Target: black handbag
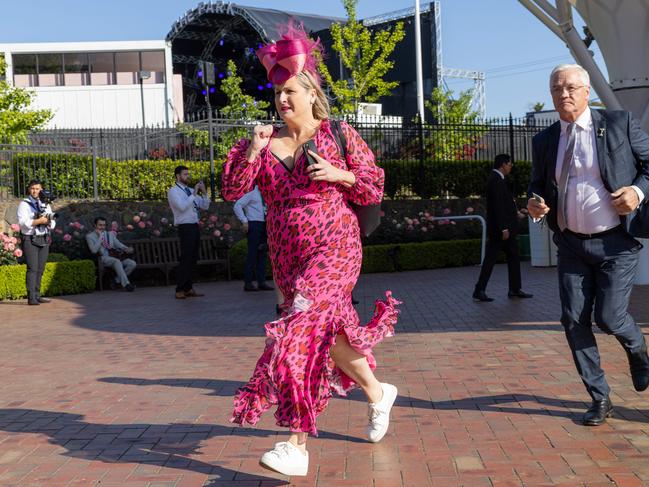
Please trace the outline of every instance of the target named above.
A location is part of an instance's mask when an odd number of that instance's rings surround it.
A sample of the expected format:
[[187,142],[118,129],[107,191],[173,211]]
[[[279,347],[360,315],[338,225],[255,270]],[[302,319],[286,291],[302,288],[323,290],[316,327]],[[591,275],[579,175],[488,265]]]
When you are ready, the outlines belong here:
[[[367,205],[360,205],[349,203],[357,217],[360,230],[361,236],[367,237],[377,229],[381,222],[381,204]],[[331,121],[332,132],[342,154],[346,162],[347,158],[347,146],[346,138],[341,128],[340,121],[336,120]]]

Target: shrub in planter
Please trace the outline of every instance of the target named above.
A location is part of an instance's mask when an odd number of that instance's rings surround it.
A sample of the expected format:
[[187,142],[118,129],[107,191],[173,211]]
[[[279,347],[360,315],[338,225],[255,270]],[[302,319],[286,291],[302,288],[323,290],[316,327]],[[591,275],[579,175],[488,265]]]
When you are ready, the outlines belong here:
[[[41,283],[41,293],[45,296],[84,293],[93,291],[95,287],[95,267],[93,262],[89,260],[80,260],[64,262],[47,262]],[[9,299],[19,299],[27,296],[25,281],[26,273],[26,265],[10,265],[8,266],[0,266],[0,300]]]

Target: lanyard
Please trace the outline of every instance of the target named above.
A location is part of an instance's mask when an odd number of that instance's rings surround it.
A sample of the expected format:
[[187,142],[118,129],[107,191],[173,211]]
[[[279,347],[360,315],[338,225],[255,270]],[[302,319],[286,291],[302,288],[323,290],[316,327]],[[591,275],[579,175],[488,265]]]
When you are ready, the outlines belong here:
[[[191,191],[188,187],[184,187],[184,188],[177,183],[176,182],[176,186],[180,188],[187,196],[187,197],[191,197]],[[200,211],[198,205],[195,200],[194,202],[193,200],[193,205],[194,209],[199,217],[200,219]]]
[[25,200],[35,212],[37,214],[41,213],[41,208],[40,204],[38,200],[33,200],[30,198],[25,199]]

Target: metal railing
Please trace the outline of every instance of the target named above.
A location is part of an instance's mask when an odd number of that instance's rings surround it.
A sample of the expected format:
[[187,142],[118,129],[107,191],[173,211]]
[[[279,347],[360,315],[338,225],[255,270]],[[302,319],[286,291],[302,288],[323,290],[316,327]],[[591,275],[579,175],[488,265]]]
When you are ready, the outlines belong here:
[[[126,200],[130,199],[157,200],[166,198],[166,185],[173,183],[173,166],[180,164],[190,165],[195,176],[214,183],[213,198],[218,194],[220,168],[228,150],[239,138],[247,136],[252,123],[279,123],[268,120],[256,122],[215,118],[212,127],[215,155],[214,170],[210,168],[209,148],[177,128],[149,127],[145,137],[140,129],[107,129],[42,131],[30,134],[26,145],[3,144],[0,150],[0,199],[23,194],[25,180],[35,176],[44,179],[62,197],[86,199]],[[365,118],[362,122],[349,120],[375,155],[377,163],[384,168],[386,175],[386,196],[393,199],[464,196],[480,194],[483,183],[483,172],[488,171],[495,154],[510,153],[515,161],[529,161],[531,157],[531,138],[548,123],[527,124],[526,120],[495,119],[479,123],[400,124]],[[190,126],[207,134],[207,120],[194,120]],[[526,186],[526,179],[519,186]]]

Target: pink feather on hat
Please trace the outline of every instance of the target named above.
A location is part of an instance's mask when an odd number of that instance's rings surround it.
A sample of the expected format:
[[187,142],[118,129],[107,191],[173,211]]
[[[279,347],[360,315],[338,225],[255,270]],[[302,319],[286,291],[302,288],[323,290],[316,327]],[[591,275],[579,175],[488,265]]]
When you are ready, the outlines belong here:
[[276,85],[283,84],[290,78],[304,71],[308,71],[319,84],[320,78],[317,70],[318,60],[317,56],[322,57],[324,52],[319,39],[315,41],[309,38],[302,24],[297,26],[291,21],[281,28],[282,36],[277,42],[270,43],[255,52],[267,72],[269,81]]

